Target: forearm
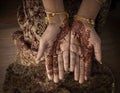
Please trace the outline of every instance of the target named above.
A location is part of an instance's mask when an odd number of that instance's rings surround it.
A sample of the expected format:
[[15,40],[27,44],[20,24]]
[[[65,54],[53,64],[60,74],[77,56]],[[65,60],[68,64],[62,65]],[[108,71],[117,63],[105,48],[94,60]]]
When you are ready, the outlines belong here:
[[46,11],[57,12],[63,12],[64,11],[63,0],[41,0],[43,1],[43,5],[44,5]]
[[91,19],[93,19],[93,21],[96,17],[100,9],[101,5],[100,3],[95,0],[83,0],[80,7],[77,15],[79,15],[86,18]]

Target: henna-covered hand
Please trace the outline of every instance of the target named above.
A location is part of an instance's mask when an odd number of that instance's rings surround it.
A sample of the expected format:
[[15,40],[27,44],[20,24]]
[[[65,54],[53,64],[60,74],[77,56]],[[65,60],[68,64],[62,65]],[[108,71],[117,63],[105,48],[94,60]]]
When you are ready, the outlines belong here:
[[[66,31],[68,31],[67,28],[68,26],[66,20],[60,27],[59,25],[50,23],[43,34],[40,40],[39,49],[37,56],[37,58],[35,59],[39,60],[44,54],[45,56],[45,62],[47,73],[48,78],[51,80],[54,79],[52,80],[56,83],[60,80],[58,79],[63,79],[64,73],[64,67],[66,71],[68,69],[67,65],[68,67],[68,57],[69,45]],[[63,64],[65,64],[64,66],[63,68]],[[67,47],[64,47],[65,46]]]
[[91,65],[91,61],[93,53],[95,54],[95,57],[98,62],[101,62],[101,41],[95,30],[93,26],[87,23],[77,20],[75,20],[72,26],[71,34],[70,49],[70,71],[74,71],[74,79],[80,83],[82,83],[89,78],[90,74]]
[[69,43],[70,39],[70,32],[69,25],[67,21],[68,20],[64,20],[64,25],[61,26],[61,32],[58,36],[58,39],[56,43],[57,47],[56,48],[56,52],[58,56],[58,60],[59,74],[59,79],[63,79],[64,77],[64,71],[68,71],[69,69],[69,53],[70,41]]

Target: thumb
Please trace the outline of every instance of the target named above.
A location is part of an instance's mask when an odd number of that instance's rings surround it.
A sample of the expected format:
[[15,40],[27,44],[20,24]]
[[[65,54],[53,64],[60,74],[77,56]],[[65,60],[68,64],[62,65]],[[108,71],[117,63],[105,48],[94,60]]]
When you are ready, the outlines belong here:
[[37,61],[42,57],[46,47],[46,45],[45,41],[41,40],[40,39],[39,47],[36,59]]
[[101,59],[102,59],[101,52],[101,43],[96,43],[95,45],[94,43],[94,48],[95,56],[96,60],[101,64],[102,64]]

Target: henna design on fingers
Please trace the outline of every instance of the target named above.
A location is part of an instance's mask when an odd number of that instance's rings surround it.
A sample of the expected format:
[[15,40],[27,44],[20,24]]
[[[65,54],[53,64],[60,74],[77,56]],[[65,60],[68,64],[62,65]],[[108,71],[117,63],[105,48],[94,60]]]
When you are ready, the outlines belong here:
[[92,55],[92,51],[91,54],[88,55],[86,59],[85,66],[85,80],[89,79],[91,70],[91,61]]
[[80,63],[79,61],[80,59],[79,55],[76,55],[76,60],[74,72],[74,80],[78,81],[79,79],[80,67],[79,69],[80,65],[79,67]]
[[84,62],[82,57],[80,57],[80,72],[79,83],[82,84],[84,82],[85,78],[85,62]]
[[52,78],[53,72],[52,66],[53,68],[53,64],[52,60],[53,62],[53,57],[51,55],[47,55],[47,57],[45,58],[46,68],[48,77],[51,81]]
[[[75,39],[76,37],[80,44],[80,47],[79,47],[81,51],[81,52],[80,56],[83,57],[83,61],[85,64],[85,68],[84,66],[85,70],[85,78],[86,76],[85,80],[86,79],[89,77],[90,73],[91,59],[93,51],[93,47],[92,43],[91,45],[89,41],[90,37],[90,33],[91,31],[90,30],[86,30],[85,26],[84,25],[81,21],[77,20],[73,23],[73,28],[72,29],[74,37]],[[79,77],[84,78],[82,76]],[[80,64],[82,64],[81,62]]]
[[[53,43],[49,44],[48,45],[46,49],[45,54],[46,56],[47,54],[46,63],[46,68],[49,79],[50,78],[52,77],[49,75],[53,75],[52,79],[53,79],[56,84],[59,80],[59,75],[58,60],[58,56],[57,58],[58,54],[62,53],[60,52],[64,52],[63,51],[60,46],[61,46],[62,43],[65,42],[65,37],[68,33],[69,30],[68,29],[69,26],[66,18],[63,22],[63,24],[59,27],[60,31],[57,35],[56,39],[54,40],[56,41],[50,41]],[[58,26],[57,24],[56,26]]]
[[53,68],[54,78],[54,82],[57,83],[58,83],[59,79],[59,75],[58,77],[59,73],[58,70],[59,72],[58,67],[58,59],[57,61],[58,57],[56,56],[57,55],[53,56]]
[[[63,54],[64,50],[62,50],[60,46],[67,41],[66,40],[65,38],[69,31],[69,28],[68,21],[66,18],[63,22],[63,23],[60,27],[60,32],[57,36],[57,40],[55,41],[52,48],[53,49],[52,52],[53,50],[53,55],[57,56],[55,57],[53,57],[53,66],[54,78],[54,82],[58,83],[56,82],[58,82],[60,78],[63,79],[63,75],[60,75],[59,77],[59,72],[60,68],[58,66],[58,56],[59,54]],[[61,71],[62,73],[60,74],[64,74],[64,71]],[[62,69],[64,70],[64,68]]]
[[61,81],[64,77],[64,72],[63,59],[63,54],[59,54],[58,57],[58,64],[59,74],[59,78]]
[[73,72],[75,67],[76,59],[76,54],[73,52],[71,52],[70,57],[70,71]]
[[53,58],[51,55],[48,55],[46,59],[47,59],[48,70],[51,70],[52,68],[53,62],[52,64]]
[[53,57],[53,71],[55,75],[58,75],[58,62],[57,58],[58,60],[57,56],[55,57]]

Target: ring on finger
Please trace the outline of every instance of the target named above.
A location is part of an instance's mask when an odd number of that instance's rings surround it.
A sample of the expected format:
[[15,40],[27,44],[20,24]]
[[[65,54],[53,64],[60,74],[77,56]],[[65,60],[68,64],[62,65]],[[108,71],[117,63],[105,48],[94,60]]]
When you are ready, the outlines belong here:
[[80,57],[80,61],[84,60],[84,57]]
[[54,55],[53,58],[57,58],[57,55]]

